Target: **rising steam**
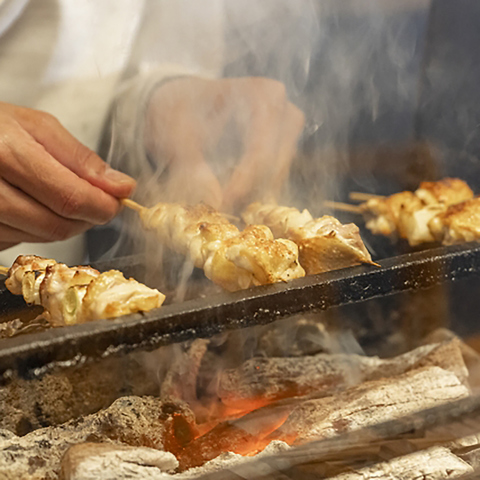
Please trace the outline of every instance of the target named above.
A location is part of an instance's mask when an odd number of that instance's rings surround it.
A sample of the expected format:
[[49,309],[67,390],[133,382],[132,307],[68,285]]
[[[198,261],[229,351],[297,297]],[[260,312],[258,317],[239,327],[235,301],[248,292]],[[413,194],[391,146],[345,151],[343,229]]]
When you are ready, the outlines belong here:
[[[144,136],[145,113],[152,91],[170,76],[195,75],[210,77],[262,76],[278,80],[285,85],[289,98],[305,113],[307,124],[299,145],[299,152],[293,164],[289,187],[279,201],[310,209],[314,215],[322,213],[321,202],[326,198],[343,196],[344,177],[351,167],[351,151],[366,145],[374,151],[380,144],[409,142],[413,139],[420,70],[429,6],[429,1],[340,0],[254,1],[182,0],[178,2],[154,2],[148,7],[128,69],[128,77],[120,89],[112,125],[113,139],[109,156],[112,165],[130,173],[138,180],[137,201],[149,206],[159,201],[188,200],[188,188],[174,188],[175,199],[169,186],[169,158],[155,158],[145,151]],[[230,134],[221,139],[222,149],[209,151],[209,159],[220,179],[227,177],[238,157],[239,139]],[[376,189],[378,181],[368,170],[356,174],[355,181],[364,188]],[[124,231],[137,239],[140,226],[129,218],[124,224]],[[157,126],[159,136],[167,122],[175,122],[177,118],[169,118]],[[231,141],[231,148],[225,148],[224,141]],[[187,168],[183,175],[187,178],[192,174]]]

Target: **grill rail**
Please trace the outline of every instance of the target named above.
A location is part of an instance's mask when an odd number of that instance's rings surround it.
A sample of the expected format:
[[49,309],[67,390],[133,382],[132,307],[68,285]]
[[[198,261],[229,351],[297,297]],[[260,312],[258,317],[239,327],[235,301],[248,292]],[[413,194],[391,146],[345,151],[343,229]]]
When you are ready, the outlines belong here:
[[[240,292],[215,294],[207,298],[196,299],[177,304],[168,305],[145,314],[136,314],[113,320],[103,320],[0,340],[0,378],[6,381],[16,373],[23,377],[38,376],[55,368],[69,367],[88,360],[127,353],[136,350],[150,350],[165,345],[199,337],[210,337],[223,331],[270,323],[278,319],[297,314],[322,310],[406,291],[425,288],[470,277],[480,276],[480,242],[438,248],[394,257],[381,261],[382,267],[359,266],[298,279],[291,282],[258,287]],[[5,290],[0,293],[0,305],[4,310],[10,304],[18,308],[18,299]]]

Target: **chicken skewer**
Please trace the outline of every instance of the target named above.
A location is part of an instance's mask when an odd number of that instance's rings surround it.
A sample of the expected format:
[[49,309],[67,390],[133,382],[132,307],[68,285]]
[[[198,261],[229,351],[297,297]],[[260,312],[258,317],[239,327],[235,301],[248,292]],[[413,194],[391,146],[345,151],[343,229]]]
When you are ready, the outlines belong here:
[[144,228],[148,231],[153,231],[161,242],[171,249],[190,258],[195,266],[204,270],[206,277],[230,292],[255,286],[285,281],[305,276],[305,272],[298,262],[298,246],[289,240],[281,239],[275,240],[270,229],[263,225],[251,225],[241,232],[220,213],[205,205],[199,205],[192,207],[176,204],[160,203],[151,208],[146,208],[128,199],[124,199],[122,204],[137,211]]
[[[449,235],[441,236],[444,229],[439,227],[439,221],[451,206],[458,205],[473,199],[474,193],[464,181],[454,178],[446,178],[435,182],[422,182],[416,192],[406,191],[389,196],[382,196],[366,194],[355,192],[351,194],[351,198],[360,201],[367,200],[356,207],[366,220],[366,225],[373,233],[382,235],[407,239],[411,246],[437,241],[447,244],[457,241],[461,241],[462,235],[458,235],[458,240],[454,240],[455,235]],[[467,208],[471,212],[475,207],[476,201]],[[332,204],[336,208],[342,209],[342,204]],[[448,218],[453,219],[453,211],[449,211]],[[459,209],[455,209],[455,216],[459,215]],[[436,225],[432,230],[431,225]]]
[[106,319],[113,318],[139,312],[147,312],[161,306],[165,299],[165,295],[155,289],[150,288],[132,278],[126,279],[120,271],[112,270],[100,274],[87,285],[73,285],[66,291],[63,304],[63,317],[66,324],[82,323],[92,320],[105,318]]
[[478,240],[480,239],[480,197],[473,198],[450,206],[444,211],[438,214],[429,221],[428,227],[434,238],[445,245],[447,245]]
[[250,205],[241,215],[246,224],[257,223],[262,223],[270,227],[276,237],[284,237],[293,241],[298,245],[300,262],[308,274],[314,274],[343,268],[364,263],[379,266],[374,263],[360,236],[358,227],[352,223],[344,225],[335,218],[330,216],[325,216],[314,219],[308,210],[299,211],[298,209],[270,204],[262,204],[257,202]]
[[450,206],[473,198],[473,192],[467,184],[459,179],[447,178],[436,182],[422,182],[415,192],[406,191],[395,194],[388,197],[372,198],[360,206],[367,220],[366,225],[373,233],[378,233],[389,236],[394,234],[407,239],[412,246],[435,241],[434,237],[428,227],[429,221],[438,214],[444,211]]
[[103,318],[111,318],[141,311],[147,311],[161,306],[166,297],[157,290],[151,289],[132,279],[125,279],[121,272],[113,270],[102,273],[88,266],[70,267],[50,259],[46,259],[32,255],[18,257],[9,270],[5,284],[11,293],[22,294],[26,302],[30,304],[41,305],[45,308],[44,316],[52,326],[59,326],[80,323]]

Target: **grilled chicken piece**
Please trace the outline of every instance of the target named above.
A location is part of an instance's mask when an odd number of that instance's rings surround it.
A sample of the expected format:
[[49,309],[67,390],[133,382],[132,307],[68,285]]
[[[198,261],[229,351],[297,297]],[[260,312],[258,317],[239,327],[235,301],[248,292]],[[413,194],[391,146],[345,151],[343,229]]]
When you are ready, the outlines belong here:
[[450,206],[443,212],[437,215],[430,220],[428,224],[429,229],[436,240],[441,242],[445,245],[449,245],[457,243],[472,241],[480,239],[480,197],[476,197],[469,200]]
[[401,211],[398,222],[399,237],[407,240],[410,246],[415,246],[436,241],[435,237],[429,227],[429,222],[439,214],[445,211],[449,207],[445,204],[440,203],[423,206],[422,208],[416,208],[411,205],[405,205]]
[[324,216],[308,223],[303,227],[291,229],[288,237],[299,246],[300,256],[300,262],[308,274],[314,274],[343,268],[364,263],[379,266],[372,259],[361,238],[358,227],[352,223],[343,225],[336,217]]
[[149,311],[162,305],[165,298],[158,290],[149,288],[133,279],[126,279],[120,271],[112,270],[101,274],[94,278],[86,285],[73,285],[66,291],[62,314],[65,324],[73,324],[84,323],[92,320],[107,319],[143,311]]
[[265,223],[276,236],[288,238],[298,245],[300,262],[308,275],[344,268],[363,263],[374,264],[360,236],[358,227],[353,224],[342,225],[336,218],[329,216],[314,219],[306,209],[301,212],[296,208],[257,203],[250,204],[242,214],[243,220],[247,223]]
[[271,204],[264,204],[256,202],[249,205],[242,213],[242,218],[247,225],[256,224],[262,224],[266,225],[271,229],[274,237],[287,238],[288,231],[292,228],[302,227],[313,220],[313,218],[309,211],[305,209],[301,212],[297,209],[293,207],[280,206]]
[[57,263],[55,260],[47,259],[33,255],[20,255],[14,262],[8,272],[8,277],[5,282],[6,286],[11,293],[18,295],[22,294],[22,283],[24,276],[27,272],[44,271],[48,265],[53,265]]
[[[149,230],[153,230],[162,243],[181,254],[188,255],[192,241],[201,239],[202,245],[214,241],[220,241],[238,234],[239,230],[224,217],[212,208],[202,204],[192,207],[175,204],[160,203],[151,208],[142,210],[141,217],[144,226]],[[195,262],[202,263],[198,258],[192,258]],[[201,257],[200,252],[195,252],[197,256]]]
[[456,204],[470,199],[474,197],[474,193],[465,181],[455,178],[446,178],[435,182],[422,182],[419,187],[415,192],[415,195],[423,201],[427,205],[442,203],[448,205]]
[[253,226],[242,232],[219,213],[204,204],[191,207],[174,204],[160,203],[151,208],[143,208],[139,212],[144,228],[155,232],[160,241],[170,248],[189,257],[197,268],[203,268],[207,277],[215,283],[230,291],[248,288],[253,286],[285,281],[304,276],[305,272],[298,262],[298,248],[295,243],[287,240],[275,240],[271,231],[265,226]]
[[[64,264],[57,264],[47,267],[44,278],[39,287],[39,295],[40,303],[45,309],[45,316],[51,325],[58,326],[64,325],[65,321],[63,313],[65,295],[69,287],[76,285],[89,284],[92,280],[100,275],[100,272],[88,266],[82,266],[71,268]],[[26,299],[24,292],[24,298]]]
[[305,275],[298,262],[298,247],[292,242],[282,239],[274,240],[271,230],[262,225],[251,225],[236,236],[229,238],[222,242],[212,252],[205,263],[204,269],[206,276],[230,291],[283,281],[287,281]]
[[430,221],[450,206],[473,198],[473,193],[469,186],[462,180],[454,178],[446,178],[436,182],[422,182],[415,192],[404,191],[387,197],[376,197],[369,200],[360,206],[366,220],[366,225],[373,233],[389,236],[397,236],[407,239],[410,245],[414,246],[435,241],[435,237],[428,227]]
[[[34,256],[19,256],[9,271],[9,276],[5,283],[8,289],[15,294],[23,294],[26,302],[32,304],[41,305],[45,308],[44,316],[52,326],[58,326],[123,315],[140,311],[147,311],[160,306],[166,297],[157,290],[148,288],[132,279],[126,280],[119,271],[112,271],[101,274],[96,270],[87,266],[70,267],[52,260]],[[101,298],[94,298],[97,293]]]
[[387,236],[391,236],[399,233],[399,218],[402,210],[409,204],[412,211],[422,208],[424,204],[413,192],[405,191],[386,197],[376,197],[369,200],[360,206],[363,214],[366,220],[366,227],[375,234],[379,234]]

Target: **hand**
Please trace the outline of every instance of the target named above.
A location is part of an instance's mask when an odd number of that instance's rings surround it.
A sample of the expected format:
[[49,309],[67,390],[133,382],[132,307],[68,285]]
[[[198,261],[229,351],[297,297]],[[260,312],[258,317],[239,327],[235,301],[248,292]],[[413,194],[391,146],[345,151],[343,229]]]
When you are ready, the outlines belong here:
[[[297,107],[288,101],[284,85],[274,80],[250,77],[230,79],[212,80],[190,77],[167,81],[156,90],[152,96],[147,115],[145,143],[151,156],[168,161],[169,177],[165,194],[169,200],[181,200],[193,203],[201,201],[228,210],[252,200],[277,196],[288,175],[292,159],[296,151],[297,142],[304,125],[304,115]],[[224,164],[214,165],[209,157],[226,137],[241,148],[233,167],[224,159]]]
[[82,232],[94,225],[106,223],[116,215],[120,207],[118,198],[129,196],[135,185],[134,179],[113,170],[94,153],[68,133],[54,117],[45,113],[0,102],[0,250],[22,242],[45,242],[65,239]]

